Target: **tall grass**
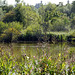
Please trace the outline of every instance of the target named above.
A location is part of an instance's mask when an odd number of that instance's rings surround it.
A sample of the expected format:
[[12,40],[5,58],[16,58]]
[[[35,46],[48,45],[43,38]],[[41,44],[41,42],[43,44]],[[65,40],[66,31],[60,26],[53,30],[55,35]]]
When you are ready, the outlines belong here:
[[[21,61],[17,61],[16,57],[9,52],[7,51],[3,51],[5,50],[0,49],[0,75],[14,75],[12,74],[17,75],[75,75],[75,59],[74,50],[72,49],[68,51],[69,50],[64,50],[66,51],[62,53],[58,53],[57,57],[52,56],[48,56],[45,50],[41,50],[43,51],[43,55],[41,55],[37,60],[37,57],[36,56],[32,56],[32,58],[31,58],[28,56],[23,52],[23,54],[21,54],[22,56],[20,60]],[[38,51],[40,50],[37,50],[38,54],[39,53]]]

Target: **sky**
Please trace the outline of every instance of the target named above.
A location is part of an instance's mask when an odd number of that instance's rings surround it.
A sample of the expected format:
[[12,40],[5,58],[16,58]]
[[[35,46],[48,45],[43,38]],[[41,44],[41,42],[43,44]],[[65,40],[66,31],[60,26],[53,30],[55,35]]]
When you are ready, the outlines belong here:
[[[57,4],[59,4],[59,2],[63,2],[63,4],[66,4],[68,0],[48,0],[42,0],[43,4],[47,4],[49,2]],[[40,3],[42,1],[40,0],[24,0],[26,4],[33,5],[37,4],[35,3]],[[10,4],[14,5],[15,4],[15,0],[7,0],[8,4],[10,5]],[[71,4],[73,2],[71,1],[75,1],[75,0],[70,0],[69,0]]]

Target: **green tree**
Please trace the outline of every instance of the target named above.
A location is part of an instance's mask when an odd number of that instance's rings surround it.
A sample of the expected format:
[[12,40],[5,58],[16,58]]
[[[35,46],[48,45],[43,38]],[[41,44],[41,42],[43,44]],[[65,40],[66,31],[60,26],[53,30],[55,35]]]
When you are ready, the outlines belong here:
[[30,5],[32,11],[33,11],[37,13],[38,10],[32,5]]
[[[21,33],[22,28],[23,30],[23,25],[18,22],[10,22],[12,23],[8,23],[8,27],[6,29],[2,29],[2,26],[1,29],[3,30],[1,36],[0,35],[0,40],[3,41],[8,42],[17,41],[18,38]],[[5,23],[5,25],[6,25],[6,24]]]
[[58,12],[56,8],[58,7],[54,4],[48,3],[50,4],[44,5],[46,6],[42,5],[39,9],[39,13],[42,17],[42,23],[41,24],[43,28],[43,30],[46,34],[46,32],[52,30],[53,27],[52,24],[55,20],[56,21],[57,18],[61,17],[62,13],[61,14],[59,10]]
[[11,12],[6,13],[4,17],[3,18],[3,22],[6,22],[4,23],[8,22],[7,23],[10,22],[16,21],[15,14],[15,12],[13,11],[9,11]]
[[3,18],[3,22],[11,22],[15,21],[23,23],[24,28],[26,25],[26,27],[31,24],[33,24],[37,22],[40,23],[40,19],[39,14],[38,14],[32,10],[30,6],[22,5],[22,3],[18,4],[17,5],[12,11],[9,11],[8,14],[7,12]]
[[72,20],[75,16],[75,13],[71,13],[70,17]]
[[60,11],[62,13],[67,14],[67,16],[70,16],[71,12],[71,6],[72,8],[71,4],[66,4],[68,5],[61,6],[57,6],[57,11]]
[[71,10],[74,14],[75,12],[75,1],[72,2],[72,8]]
[[46,6],[42,4],[40,8],[38,10],[39,15],[41,16],[42,22],[44,21],[45,17],[45,8]]
[[64,8],[64,13],[65,13],[68,15],[66,16],[70,16],[72,11],[71,12],[72,5],[71,4],[67,4]]
[[2,34],[4,30],[8,28],[8,24],[6,24],[1,21],[0,22],[0,36]]
[[70,21],[69,17],[65,16],[61,16],[63,17],[58,18],[52,22],[53,27],[52,31],[69,31],[70,29]]
[[72,20],[71,18],[71,28],[74,29],[75,27],[75,15]]
[[16,15],[15,14],[16,18],[16,21],[22,22],[25,28],[26,25],[26,27],[31,24],[33,23],[33,24],[37,22],[39,22],[39,16],[36,12],[32,11],[30,6],[22,5],[23,4],[18,4],[14,11],[15,11]]
[[0,8],[0,20],[3,18],[4,14],[2,8]]
[[45,17],[44,21],[46,21],[51,20],[54,16],[55,11],[56,13],[56,5],[54,4],[49,3],[46,7],[45,10]]
[[23,28],[23,25],[19,22],[9,22],[8,24],[9,28],[14,28],[20,32]]
[[13,5],[8,5],[10,6],[4,5],[6,6],[2,6],[2,10],[6,13],[8,13],[8,12],[13,10],[14,6],[13,8]]
[[34,40],[39,40],[40,37],[43,32],[43,30],[41,26],[39,26],[41,25],[37,23],[35,24],[30,25],[25,29],[21,31],[21,32],[24,37],[24,40],[28,41],[32,41],[31,40],[33,41]]
[[65,28],[64,23],[61,19],[57,19],[57,20],[53,22],[53,29],[51,30],[56,31],[63,31]]

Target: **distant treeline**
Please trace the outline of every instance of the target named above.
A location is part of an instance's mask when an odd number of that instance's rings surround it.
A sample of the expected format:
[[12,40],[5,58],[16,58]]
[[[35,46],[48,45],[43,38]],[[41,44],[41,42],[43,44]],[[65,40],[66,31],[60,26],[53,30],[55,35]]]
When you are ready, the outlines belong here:
[[39,8],[38,9],[31,5],[27,5],[23,2],[18,2],[21,0],[14,0],[16,1],[16,5],[14,6],[5,4],[5,1],[4,3],[0,5],[0,41],[3,42],[7,42],[24,41],[49,41],[47,40],[52,41],[52,39],[57,39],[57,41],[62,41],[59,39],[62,39],[63,34],[59,35],[57,35],[53,33],[50,32],[63,32],[68,33],[63,35],[65,35],[64,38],[69,41],[74,40],[75,26],[75,1],[72,2],[72,4],[61,5],[57,5],[55,4],[49,3],[46,5],[41,4]]

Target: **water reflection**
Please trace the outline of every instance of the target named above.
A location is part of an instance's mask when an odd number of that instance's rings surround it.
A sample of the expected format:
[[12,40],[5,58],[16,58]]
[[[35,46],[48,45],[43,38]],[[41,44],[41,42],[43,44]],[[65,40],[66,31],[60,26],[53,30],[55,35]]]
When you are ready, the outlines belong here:
[[60,43],[56,44],[42,43],[12,43],[8,44],[4,43],[6,44],[3,43],[1,44],[0,45],[1,51],[3,49],[4,50],[11,53],[12,56],[15,56],[15,58],[17,61],[21,61],[21,57],[25,56],[25,55],[29,57],[29,58],[33,58],[34,55],[37,59],[38,59],[45,54],[47,57],[52,56],[55,58],[57,58],[58,53],[64,53],[66,51],[67,52],[69,50],[74,50],[74,54],[75,52],[75,46],[71,45],[67,43],[61,43],[63,44]]

